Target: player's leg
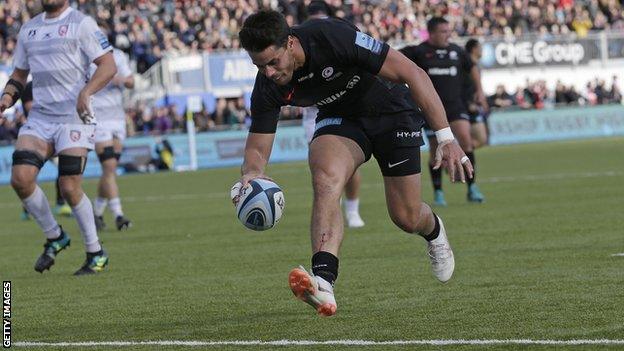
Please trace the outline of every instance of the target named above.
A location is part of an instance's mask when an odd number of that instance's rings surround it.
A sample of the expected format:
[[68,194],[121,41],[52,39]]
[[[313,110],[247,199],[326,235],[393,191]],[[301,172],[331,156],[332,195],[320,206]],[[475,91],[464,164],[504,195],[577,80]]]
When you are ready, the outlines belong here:
[[486,128],[485,117],[481,114],[479,114],[473,118],[471,115],[471,135],[473,143],[473,150],[487,145],[488,143],[487,126]]
[[[317,136],[310,145],[309,162],[312,175],[313,191],[314,197],[313,202],[311,232],[312,250],[312,276],[301,267],[292,270],[289,276],[289,283],[294,294],[300,299],[313,306],[320,315],[330,316],[336,313],[336,304],[333,292],[333,285],[338,275],[338,254],[344,232],[342,214],[340,206],[340,199],[346,183],[360,165],[367,159],[365,150],[370,150],[358,145],[365,143],[366,137],[361,130],[357,130],[345,120],[341,126],[329,126],[317,131]],[[341,134],[346,133],[349,137],[331,134]],[[356,143],[356,139],[362,140]]]
[[[56,221],[53,215],[46,196],[42,190],[36,183],[36,178],[45,161],[53,152],[53,144],[35,136],[22,133],[18,138],[13,156],[13,162],[11,184],[22,202],[25,209],[35,220],[46,236],[47,240],[44,246],[44,251],[37,260],[34,270],[41,272],[51,267],[57,254],[70,245],[70,240]],[[33,128],[27,130],[34,132]]]
[[454,269],[454,257],[442,221],[426,203],[422,202],[420,195],[420,174],[412,174],[405,176],[384,176],[384,182],[386,198],[389,213],[392,220],[397,226],[407,233],[420,235],[427,241],[429,258],[431,262],[433,274],[442,282],[448,281],[452,276]]
[[[56,205],[54,209],[54,214],[62,216],[71,217],[72,213],[71,207],[66,203],[61,194],[60,187],[60,177],[57,177],[55,182],[56,198]],[[58,157],[53,157],[51,160],[58,168]]]
[[102,164],[103,169],[106,168],[107,180],[107,191],[109,208],[114,215],[117,229],[121,231],[121,230],[129,228],[132,224],[130,220],[124,216],[117,182],[116,179],[116,172],[123,148],[122,140],[118,138],[113,138],[114,158],[107,160],[106,165]]
[[92,136],[94,127],[89,125],[81,125],[67,124],[60,127],[56,143],[59,154],[59,170],[61,191],[63,197],[71,207],[78,224],[84,243],[87,257],[85,263],[74,275],[91,274],[101,271],[108,264],[108,257],[101,245],[98,237],[93,214],[93,207],[90,201],[82,189],[82,176],[86,163],[88,150],[93,148]]
[[356,228],[363,227],[365,224],[360,215],[359,210],[359,191],[361,183],[361,175],[359,170],[356,170],[352,177],[347,181],[345,188],[345,217],[347,222],[347,226],[352,228]]
[[420,135],[392,132],[374,137],[374,154],[383,175],[387,206],[389,214],[393,222],[405,232],[422,236],[426,239],[433,272],[440,281],[445,282],[449,280],[454,270],[454,258],[441,221],[433,212],[429,206],[421,200],[421,183],[420,150],[421,140]]
[[111,172],[109,171],[110,167],[107,167],[111,160],[115,158],[115,154],[113,144],[113,139],[112,132],[106,128],[105,123],[101,123],[96,126],[95,139],[95,152],[101,165],[102,173],[98,181],[97,194],[93,205],[95,221],[97,230],[100,231],[106,227],[103,215],[108,204],[109,200],[110,179],[112,176]]
[[439,169],[434,169],[435,159],[435,151],[437,147],[437,140],[433,131],[425,128],[425,133],[428,139],[429,145],[429,157],[428,166],[432,184],[434,193],[434,205],[441,207],[446,207],[447,205],[442,187],[442,167],[437,168]]
[[[470,122],[469,122],[468,118],[461,118],[450,121],[450,126],[454,134],[462,149],[470,160],[474,168],[476,168],[476,162],[471,134]],[[484,201],[484,197],[475,183],[476,177],[476,172],[471,179],[469,177],[466,181],[468,189],[467,198],[470,202],[480,203]]]

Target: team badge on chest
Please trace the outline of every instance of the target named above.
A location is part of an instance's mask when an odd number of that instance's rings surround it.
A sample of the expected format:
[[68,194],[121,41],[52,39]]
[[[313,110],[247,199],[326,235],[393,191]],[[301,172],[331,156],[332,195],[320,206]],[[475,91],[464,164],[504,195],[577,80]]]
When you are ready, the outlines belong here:
[[70,133],[70,139],[74,142],[78,142],[76,141],[80,140],[81,134],[81,132],[76,130],[71,130]]

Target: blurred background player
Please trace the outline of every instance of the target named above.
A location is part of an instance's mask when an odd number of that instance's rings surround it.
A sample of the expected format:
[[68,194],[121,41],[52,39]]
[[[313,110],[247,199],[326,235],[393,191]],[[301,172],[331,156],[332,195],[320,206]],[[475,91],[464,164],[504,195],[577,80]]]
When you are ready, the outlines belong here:
[[[464,81],[466,85],[465,90],[465,97],[468,113],[470,117],[471,129],[471,135],[474,149],[482,147],[488,144],[488,138],[487,117],[489,112],[479,105],[476,94],[474,82],[470,77],[465,77]],[[466,52],[469,56],[479,71],[481,71],[479,64],[482,54],[482,46],[478,40],[471,38],[466,42],[465,47]]]
[[[13,156],[11,184],[23,204],[47,237],[43,252],[35,263],[35,270],[41,273],[52,266],[58,253],[70,245],[70,238],[54,219],[47,198],[35,181],[44,162],[55,154],[59,156],[60,192],[72,208],[85,244],[86,260],[75,275],[91,274],[102,271],[108,262],[108,256],[100,244],[95,225],[92,206],[81,185],[88,152],[93,146],[95,119],[90,109],[91,96],[107,84],[117,72],[110,44],[93,19],[70,7],[68,0],[42,0],[44,12],[34,17],[20,28],[14,55],[14,69],[0,97],[0,113],[14,105],[21,95],[27,82],[28,75],[32,72],[33,102],[27,122],[20,128]],[[99,67],[91,77],[88,69],[92,61]]]
[[[344,202],[345,210],[345,216],[348,227],[355,228],[363,227],[365,224],[360,215],[359,210],[359,193],[361,181],[361,175],[358,168],[345,186],[345,198]],[[315,122],[318,112],[318,108],[313,106],[303,108],[303,125],[308,143],[312,141],[314,135],[316,123]],[[307,9],[308,15],[308,19],[320,19],[327,18],[333,14],[332,8],[324,1],[316,0],[309,3]]]
[[[61,216],[71,217],[72,213],[71,207],[66,203],[61,194],[60,187],[60,176],[58,176],[55,182],[56,198],[56,205],[54,208],[54,214]],[[32,81],[27,83],[21,96],[22,107],[26,118],[32,106],[33,101],[32,90]],[[21,215],[22,220],[29,220],[30,216],[26,208],[23,206],[23,211]],[[58,157],[53,157],[51,160],[58,166]]]
[[[120,50],[113,48],[113,55],[117,69],[117,75],[104,88],[94,95],[92,105],[98,121],[95,131],[95,150],[102,167],[102,173],[98,185],[98,194],[94,203],[94,211],[96,227],[99,231],[105,228],[103,215],[107,205],[115,217],[115,223],[118,230],[126,229],[131,226],[131,221],[124,216],[116,180],[116,171],[123,148],[123,142],[126,136],[125,113],[123,103],[123,88],[132,89],[134,86],[134,79],[126,55]],[[99,26],[103,33],[108,36],[109,32],[106,22],[99,22]],[[92,63],[90,71],[94,72],[97,67]]]
[[[472,60],[460,46],[448,42],[451,34],[449,22],[440,17],[433,17],[428,21],[427,26],[429,37],[426,41],[416,46],[407,46],[400,51],[426,71],[443,103],[450,126],[460,146],[475,167],[475,159],[470,124],[470,119],[465,103],[464,92],[465,86],[464,77],[469,76],[474,83],[476,100],[482,109],[487,110],[487,103],[481,85],[480,74]],[[429,167],[434,190],[434,205],[443,206],[447,205],[442,188],[442,168],[434,169],[435,152],[437,143],[433,133],[425,126],[430,144],[430,154]],[[468,177],[467,182],[468,189],[467,198],[469,202],[479,203],[484,201],[484,197],[475,183],[475,178]]]

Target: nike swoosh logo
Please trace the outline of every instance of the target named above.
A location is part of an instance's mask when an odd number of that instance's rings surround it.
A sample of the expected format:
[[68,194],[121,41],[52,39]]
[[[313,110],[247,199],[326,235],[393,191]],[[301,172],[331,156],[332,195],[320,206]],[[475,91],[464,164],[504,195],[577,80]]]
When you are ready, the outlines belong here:
[[396,166],[406,162],[410,160],[408,159],[410,158],[406,159],[402,161],[392,164],[393,163],[388,163],[388,167],[391,168],[392,168]]

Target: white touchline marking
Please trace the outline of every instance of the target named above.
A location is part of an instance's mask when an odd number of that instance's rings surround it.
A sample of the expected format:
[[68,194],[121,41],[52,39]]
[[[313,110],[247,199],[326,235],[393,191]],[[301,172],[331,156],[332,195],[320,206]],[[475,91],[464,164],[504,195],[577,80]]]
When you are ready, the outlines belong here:
[[624,257],[624,251],[623,253],[619,253],[613,254],[610,256],[617,257]]
[[242,340],[220,341],[183,341],[179,340],[161,341],[113,341],[59,342],[36,342],[30,341],[14,342],[12,346],[19,347],[87,347],[110,346],[189,346],[303,346],[326,345],[363,346],[408,345],[435,345],[439,346],[448,345],[624,345],[624,339],[584,339],[562,340],[504,339],[440,339],[436,340],[395,340],[383,341],[361,340],[334,340],[324,341],[302,340],[278,340],[270,341],[252,340],[248,341]]

